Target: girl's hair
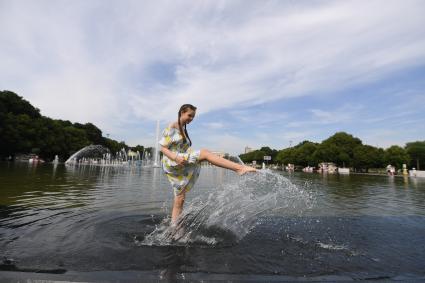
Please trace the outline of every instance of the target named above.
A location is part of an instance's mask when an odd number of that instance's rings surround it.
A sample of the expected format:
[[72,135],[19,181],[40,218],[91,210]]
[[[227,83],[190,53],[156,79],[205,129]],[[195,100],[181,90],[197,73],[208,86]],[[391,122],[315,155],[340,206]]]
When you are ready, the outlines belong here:
[[184,125],[184,131],[183,133],[182,126],[180,120],[181,114],[185,112],[187,112],[188,109],[195,111],[196,111],[197,108],[194,106],[190,104],[185,104],[181,106],[178,113],[178,121],[180,133],[182,133],[184,143],[185,142],[187,141],[186,138],[189,139],[189,144],[191,147],[192,143],[189,137],[186,127],[186,125]]

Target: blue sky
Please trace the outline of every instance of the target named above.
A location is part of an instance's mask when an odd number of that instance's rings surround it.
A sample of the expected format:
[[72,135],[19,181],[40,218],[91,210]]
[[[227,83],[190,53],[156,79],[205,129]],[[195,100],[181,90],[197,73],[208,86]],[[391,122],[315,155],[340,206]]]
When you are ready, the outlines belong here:
[[416,140],[425,140],[425,12],[425,2],[420,0],[392,1],[111,1],[26,1],[0,0],[0,89],[15,91],[41,110],[43,115],[82,123],[91,122],[100,127],[104,134],[132,145],[153,146],[155,137],[155,121],[159,118],[162,127],[174,119],[181,104],[190,103],[198,107],[197,118],[188,128],[195,147],[241,154],[245,146],[256,148],[267,145],[278,150],[305,140],[319,142],[338,131],[346,131],[360,138],[367,144],[384,147]]

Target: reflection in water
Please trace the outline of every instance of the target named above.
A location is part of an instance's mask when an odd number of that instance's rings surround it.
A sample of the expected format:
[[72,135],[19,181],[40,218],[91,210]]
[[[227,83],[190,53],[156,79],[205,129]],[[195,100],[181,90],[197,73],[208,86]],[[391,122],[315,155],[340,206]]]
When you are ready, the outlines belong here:
[[325,177],[318,174],[298,174],[295,178],[291,179],[296,185],[301,185],[305,182],[311,182],[310,188],[318,194],[317,200],[318,204],[312,210],[313,215],[331,215],[336,213],[339,215],[424,215],[424,203],[420,204],[425,197],[425,179],[413,178],[409,177],[406,184],[404,177],[392,176],[349,175],[351,176],[339,175],[329,175]]
[[409,188],[409,177],[407,176],[403,176],[403,178],[404,188],[407,189]]
[[166,248],[166,249],[160,260],[160,266],[164,267],[160,272],[160,279],[169,282],[175,282],[186,278],[181,274],[185,271],[181,267],[191,262],[190,254],[187,251],[187,247],[174,246],[170,246]]
[[[413,177],[414,178],[410,178],[412,184],[414,188],[418,189],[419,178]],[[425,187],[425,183],[423,181],[422,183],[423,188],[422,186],[423,189]]]

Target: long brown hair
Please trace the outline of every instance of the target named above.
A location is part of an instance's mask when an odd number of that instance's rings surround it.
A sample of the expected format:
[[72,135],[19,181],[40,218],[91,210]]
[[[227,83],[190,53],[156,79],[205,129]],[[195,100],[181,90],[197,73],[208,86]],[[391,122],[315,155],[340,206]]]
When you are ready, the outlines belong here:
[[186,144],[186,137],[189,141],[189,145],[191,146],[192,145],[191,138],[190,140],[186,127],[186,123],[184,126],[184,133],[183,131],[180,119],[182,113],[187,112],[188,109],[195,111],[196,111],[197,108],[194,106],[190,104],[185,104],[181,106],[178,113],[178,122],[180,133],[181,133],[183,137],[183,140]]

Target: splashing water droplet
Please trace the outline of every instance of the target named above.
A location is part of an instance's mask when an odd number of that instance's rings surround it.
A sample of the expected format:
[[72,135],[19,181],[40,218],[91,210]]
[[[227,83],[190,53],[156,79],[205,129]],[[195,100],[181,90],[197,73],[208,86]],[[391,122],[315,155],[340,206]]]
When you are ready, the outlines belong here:
[[267,170],[262,170],[255,174],[247,174],[237,179],[233,182],[222,185],[206,197],[202,195],[193,199],[190,205],[186,208],[174,226],[170,226],[168,220],[164,222],[143,240],[142,245],[160,246],[169,245],[188,245],[195,244],[219,246],[233,245],[244,237],[260,222],[259,217],[276,212],[300,215],[306,210],[312,207],[314,199],[309,191],[300,188],[290,182],[287,178]]

